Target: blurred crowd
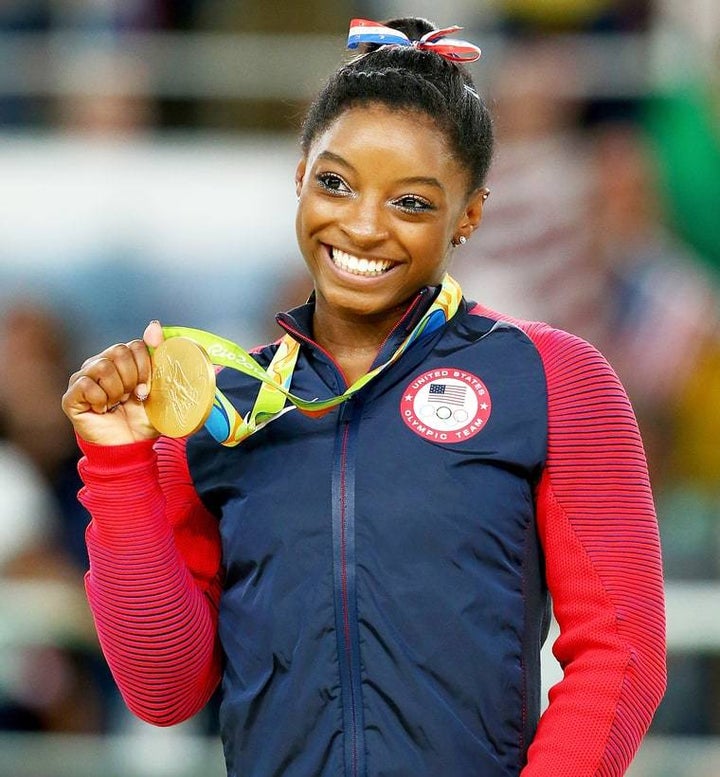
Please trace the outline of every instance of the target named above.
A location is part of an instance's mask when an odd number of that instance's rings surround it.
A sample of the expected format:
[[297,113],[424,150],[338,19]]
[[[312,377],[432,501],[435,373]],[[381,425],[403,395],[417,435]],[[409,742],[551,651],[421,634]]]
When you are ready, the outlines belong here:
[[[709,37],[706,24],[682,30],[681,40],[695,41],[700,63],[681,78],[659,79],[642,93],[592,95],[579,83],[578,52],[567,44],[567,33],[656,37],[661,24],[689,24],[672,0],[494,0],[482,14],[478,4],[458,0],[443,5],[441,23],[462,20],[480,42],[484,31],[503,42],[484,90],[496,117],[498,152],[489,183],[491,194],[480,230],[456,255],[454,270],[468,297],[517,317],[543,320],[586,337],[606,355],[629,391],[645,440],[657,502],[668,580],[720,580],[720,181],[720,22]],[[62,583],[80,591],[87,562],[82,538],[88,517],[78,502],[77,448],[59,403],[77,354],[68,351],[71,332],[49,305],[14,298],[0,314],[0,584],[28,579]],[[435,17],[440,11],[423,2],[306,2],[301,15],[294,4],[200,0],[3,0],[0,4],[0,35],[73,29],[121,36],[124,31],[327,32],[343,37],[346,21],[355,14],[384,19],[403,10]],[[56,644],[28,644],[0,676],[0,730],[107,732],[119,725],[121,705],[84,615]],[[189,99],[157,100],[144,91],[118,88],[106,95],[76,95],[58,100],[0,94],[0,132],[88,130],[119,134],[217,126],[242,132],[250,114],[255,125],[277,121],[289,124],[296,113],[287,106],[219,105]],[[670,654],[670,688],[653,727],[658,733],[720,736],[720,657],[719,653]],[[266,335],[275,338],[271,310],[302,302],[308,285],[299,267],[297,275],[269,293]],[[116,84],[146,76],[141,63],[118,59],[103,76]]]

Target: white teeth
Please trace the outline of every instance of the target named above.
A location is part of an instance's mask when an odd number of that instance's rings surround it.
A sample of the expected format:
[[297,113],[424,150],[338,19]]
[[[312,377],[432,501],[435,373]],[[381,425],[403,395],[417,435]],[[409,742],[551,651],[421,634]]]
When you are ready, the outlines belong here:
[[363,258],[359,258],[333,247],[331,253],[334,264],[338,267],[345,271],[356,275],[372,277],[380,275],[387,271],[392,265],[391,261],[383,260],[375,260]]

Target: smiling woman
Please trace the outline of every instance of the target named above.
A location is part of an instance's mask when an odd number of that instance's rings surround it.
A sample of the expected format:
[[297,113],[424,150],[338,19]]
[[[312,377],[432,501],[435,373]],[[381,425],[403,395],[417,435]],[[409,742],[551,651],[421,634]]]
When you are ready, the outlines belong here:
[[[516,321],[466,300],[448,271],[453,247],[470,238],[481,224],[493,141],[490,117],[461,62],[478,58],[480,50],[419,18],[381,24],[354,19],[348,43],[362,51],[333,75],[307,114],[296,171],[298,244],[315,286],[310,301],[276,318],[286,334],[251,357],[225,340],[223,361],[209,333],[199,333],[220,365],[214,401],[204,429],[173,440],[153,429],[144,403],[153,390],[153,350],[180,331],[151,322],[142,338],[108,348],[74,373],[62,402],[84,452],[82,501],[90,510],[88,595],[103,649],[128,706],[144,719],[162,726],[180,722],[201,709],[222,679],[221,729],[229,777],[381,777],[613,777],[624,774],[663,694],[665,679],[663,588],[657,528],[642,444],[626,394],[603,357],[584,341],[540,323]],[[560,630],[553,650],[565,673],[541,716],[539,653],[547,631],[550,598]],[[165,367],[167,381],[182,380],[184,408],[200,389],[179,362]]]

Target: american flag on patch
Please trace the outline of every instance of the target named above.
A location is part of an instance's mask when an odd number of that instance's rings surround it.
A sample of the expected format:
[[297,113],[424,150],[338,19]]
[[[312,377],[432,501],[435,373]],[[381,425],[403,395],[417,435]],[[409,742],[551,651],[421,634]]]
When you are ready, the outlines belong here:
[[466,386],[458,386],[441,383],[431,383],[429,387],[429,393],[428,400],[431,402],[441,402],[444,404],[458,406],[462,407],[465,404]]

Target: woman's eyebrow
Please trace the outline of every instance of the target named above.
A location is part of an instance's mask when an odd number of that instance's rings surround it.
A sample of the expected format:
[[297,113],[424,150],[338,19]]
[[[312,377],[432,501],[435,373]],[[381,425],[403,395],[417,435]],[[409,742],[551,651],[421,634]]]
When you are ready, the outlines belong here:
[[433,186],[443,191],[446,189],[439,180],[433,177],[421,176],[411,176],[399,180],[398,183],[403,185],[408,184],[421,184]]
[[341,164],[346,167],[355,172],[355,167],[341,156],[333,152],[325,150],[318,154],[318,159],[323,159],[335,162]]

